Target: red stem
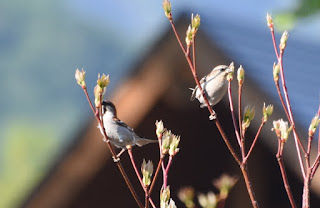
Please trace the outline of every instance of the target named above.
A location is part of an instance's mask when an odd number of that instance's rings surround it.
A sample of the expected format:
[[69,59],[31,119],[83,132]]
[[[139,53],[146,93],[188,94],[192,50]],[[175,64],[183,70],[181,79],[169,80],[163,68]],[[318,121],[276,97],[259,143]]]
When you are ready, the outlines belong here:
[[311,167],[311,179],[312,179],[315,173],[319,166],[320,162],[320,155],[319,152],[312,166]]
[[163,159],[163,157],[160,157],[160,160],[159,160],[157,168],[155,172],[154,177],[149,190],[149,195],[151,195],[153,189],[155,184],[155,182],[159,174],[159,173]]
[[288,112],[289,116],[289,120],[291,124],[293,127],[293,136],[294,134],[296,148],[298,155],[299,162],[302,174],[305,179],[306,175],[304,167],[302,160],[302,157],[301,152],[299,146],[302,148],[304,153],[306,153],[306,151],[301,143],[301,141],[298,136],[296,132],[294,119],[293,118],[291,106],[287,90],[286,83],[284,75],[283,67],[283,63],[282,59],[283,53],[280,53],[280,58],[279,56],[278,61],[280,64],[280,74],[282,82],[282,86],[286,102]]
[[303,196],[303,202],[302,207],[305,208],[309,208],[310,206],[310,185],[311,183],[310,172],[309,170],[311,169],[308,169],[308,172],[306,178],[304,179]]
[[184,54],[186,54],[186,50],[185,50],[183,45],[178,35],[172,20],[170,20],[170,23],[172,27],[173,31],[180,46]]
[[133,158],[132,149],[133,148],[127,148],[130,159],[133,167],[135,171],[136,175],[138,178],[141,185],[144,190],[145,191],[146,191],[145,188],[146,188],[143,183],[142,179],[138,170],[136,166],[136,164]]
[[[290,123],[293,127],[293,132],[295,140],[295,144],[298,156],[298,158],[302,174],[305,179],[305,171],[302,159],[300,148],[302,149],[305,154],[306,152],[306,151],[301,142],[301,141],[298,136],[295,128],[295,124],[293,119],[291,107],[290,103],[286,86],[286,83],[283,70],[283,63],[282,59],[283,55],[283,50],[280,51],[280,55],[278,52],[273,29],[272,27],[270,28],[275,52],[278,62],[279,65],[280,63],[280,73],[282,84],[283,91],[284,93],[287,106],[288,107],[285,107],[283,103],[283,107],[285,109],[287,109],[288,112],[286,113]],[[279,96],[281,97],[281,93],[282,92],[278,91]]]
[[195,48],[195,35],[193,35],[192,46],[193,51],[192,52],[193,58],[192,62],[193,60],[193,67],[196,74],[196,63]]
[[242,153],[243,151],[242,152],[243,147],[241,141],[241,139],[238,128],[235,117],[235,115],[234,110],[233,105],[234,107],[231,93],[231,81],[229,81],[228,84],[228,92],[229,104],[232,117],[232,119],[233,123],[236,136],[237,140],[241,150]]
[[246,139],[244,137],[244,133],[242,134],[241,135],[242,131],[242,117],[241,108],[242,92],[242,84],[237,85],[239,86],[238,91],[238,115],[239,129],[241,140],[242,140]]
[[247,163],[246,162],[250,155],[254,147],[261,132],[263,125],[264,127],[265,121],[264,123],[263,119],[258,130],[254,139],[248,152],[243,161],[243,163]]
[[278,52],[275,38],[274,33],[273,27],[271,28],[270,28],[272,39],[275,52],[277,59],[279,56]]
[[286,191],[292,208],[296,208],[296,204],[294,200],[288,180],[285,168],[283,161],[283,147],[284,143],[280,140],[282,139],[278,139],[278,151],[277,156],[276,154],[277,159],[280,169],[284,185]]
[[245,182],[248,192],[251,202],[253,206],[253,208],[258,208],[259,206],[254,193],[253,190],[250,180],[247,169],[247,166],[248,165],[244,164],[240,166],[240,168],[242,172]]

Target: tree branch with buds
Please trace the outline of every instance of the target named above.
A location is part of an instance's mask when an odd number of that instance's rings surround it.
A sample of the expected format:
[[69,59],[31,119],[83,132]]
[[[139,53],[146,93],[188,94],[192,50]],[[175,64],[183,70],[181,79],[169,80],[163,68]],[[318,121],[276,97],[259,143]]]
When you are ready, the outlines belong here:
[[85,70],[84,72],[83,68],[81,72],[78,68],[75,73],[75,78],[77,82],[82,88],[86,96],[88,102],[97,121],[104,138],[111,153],[113,158],[117,161],[116,164],[120,171],[129,189],[137,204],[140,208],[144,207],[140,200],[139,199],[134,188],[127,175],[118,157],[110,143],[107,135],[104,128],[103,123],[100,112],[101,112],[101,108],[102,98],[104,94],[109,83],[109,76],[103,75],[102,76],[98,75],[97,85],[96,86],[94,91],[95,99],[95,110],[92,104],[91,100],[88,94],[85,81]]
[[[310,160],[311,148],[314,134],[319,124],[319,115],[320,107],[317,114],[312,120],[309,129],[308,135],[307,148],[305,148],[300,139],[296,131],[296,127],[292,111],[287,88],[284,74],[283,61],[283,56],[287,43],[288,38],[289,36],[287,31],[284,32],[281,37],[279,47],[279,53],[274,34],[273,21],[271,15],[267,13],[267,24],[270,30],[275,53],[277,60],[277,64],[274,64],[273,69],[273,75],[278,94],[283,108],[291,126],[292,127],[288,128],[288,124],[282,120],[274,121],[274,126],[273,130],[275,130],[279,141],[278,144],[278,150],[277,157],[285,186],[292,207],[296,207],[293,199],[283,163],[282,154],[285,142],[287,140],[287,136],[292,129],[297,153],[302,176],[303,176],[304,182],[303,192],[302,199],[303,204],[302,207],[305,208],[310,207],[310,187],[311,181],[319,165],[320,156],[319,158],[320,151],[319,146],[320,140],[320,136],[319,134],[318,147],[318,154],[312,165]],[[282,94],[279,85],[279,73],[280,75],[280,79],[284,96],[284,100]],[[304,157],[302,156],[301,151],[304,153]]]

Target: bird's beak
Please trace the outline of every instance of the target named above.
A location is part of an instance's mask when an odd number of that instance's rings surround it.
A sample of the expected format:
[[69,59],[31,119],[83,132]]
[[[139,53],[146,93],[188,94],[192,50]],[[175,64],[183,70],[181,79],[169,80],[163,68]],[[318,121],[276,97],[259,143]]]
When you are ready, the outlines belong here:
[[232,68],[228,67],[225,72],[228,73],[229,73],[233,72]]

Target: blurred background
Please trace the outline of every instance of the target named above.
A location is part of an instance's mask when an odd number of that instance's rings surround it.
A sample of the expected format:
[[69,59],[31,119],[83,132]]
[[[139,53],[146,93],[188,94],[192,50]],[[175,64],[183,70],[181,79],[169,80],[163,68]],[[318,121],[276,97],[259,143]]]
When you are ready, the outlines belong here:
[[[92,90],[95,84],[97,73],[110,74],[111,81],[108,90],[115,88],[118,82],[128,75],[127,69],[138,62],[140,57],[146,54],[151,46],[162,36],[169,26],[168,22],[163,13],[161,0],[157,1],[139,0],[135,1],[67,0],[46,1],[40,0],[23,1],[19,0],[1,0],[0,5],[0,81],[1,105],[0,112],[0,207],[7,208],[18,206],[46,174],[54,161],[65,152],[75,133],[86,124],[91,112],[81,89],[76,83],[74,76],[75,68],[82,68],[86,71],[88,89]],[[222,18],[240,25],[245,25],[256,28],[264,28],[268,34],[265,17],[267,12],[271,13],[275,19],[275,24],[280,32],[284,29],[288,29],[291,37],[310,45],[320,45],[320,0],[287,0],[279,1],[273,0],[261,2],[252,0],[242,1],[214,1],[210,0],[197,1],[185,0],[183,1],[172,1],[173,13],[178,14],[184,11],[202,14],[210,18]],[[318,98],[312,108],[317,109]],[[319,86],[314,91],[319,94]],[[205,23],[206,19],[200,20]]]

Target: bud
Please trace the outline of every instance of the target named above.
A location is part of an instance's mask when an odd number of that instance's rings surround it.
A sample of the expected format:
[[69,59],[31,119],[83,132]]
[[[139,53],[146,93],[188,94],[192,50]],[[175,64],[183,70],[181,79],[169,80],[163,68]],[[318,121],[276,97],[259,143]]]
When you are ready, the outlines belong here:
[[232,71],[226,75],[228,76],[225,78],[229,81],[231,81],[233,79],[234,69],[234,64],[235,63],[231,62],[228,68]]
[[203,194],[202,193],[198,195],[198,200],[200,205],[205,208],[215,208],[217,205],[218,201],[216,195],[212,192],[208,192],[207,195]]
[[273,69],[273,73],[274,81],[277,82],[278,82],[279,78],[280,66],[279,64],[275,64],[274,62]]
[[274,121],[273,124],[274,128],[272,128],[276,133],[277,137],[281,139],[282,141],[286,142],[290,133],[292,129],[292,125],[289,129],[288,122],[283,121],[283,119],[279,119],[281,120]]
[[177,208],[177,206],[176,206],[174,201],[173,201],[171,197],[168,205],[167,208]]
[[280,120],[276,120],[278,121],[273,121],[273,128],[270,130],[275,131],[276,134],[279,139],[281,137],[280,126]]
[[180,140],[180,136],[177,136],[172,134],[172,138],[170,143],[169,154],[171,156],[173,156],[179,152],[179,148],[177,148],[179,144]]
[[284,31],[284,34],[283,32],[282,36],[280,40],[280,42],[279,49],[280,47],[280,52],[283,52],[286,47],[287,42],[288,38],[289,34],[288,36],[288,31]]
[[94,87],[95,104],[95,105],[97,108],[100,107],[101,103],[101,98],[102,100],[106,91],[106,89],[109,83],[109,75],[107,75],[103,74],[101,77],[99,73],[98,75],[97,84],[95,88]]
[[193,13],[191,17],[191,22],[193,34],[195,34],[200,26],[200,19],[201,21],[200,16],[198,13],[195,17],[193,17]]
[[288,122],[284,122],[283,119],[281,123],[280,123],[281,139],[285,140],[285,141],[287,140],[290,133],[292,129],[292,125],[289,129]]
[[165,132],[162,137],[162,154],[167,154],[170,148],[171,139],[172,135],[171,131],[165,131]]
[[271,16],[268,12],[266,17],[267,21],[267,24],[269,28],[273,31],[273,21]]
[[148,187],[151,183],[151,177],[153,173],[153,165],[152,161],[149,160],[146,164],[146,162],[143,158],[143,162],[141,166],[141,171],[143,176],[143,180],[142,180],[145,187]]
[[95,103],[95,105],[98,109],[101,105],[101,100],[103,92],[103,89],[97,84],[94,89]]
[[178,198],[184,203],[187,208],[193,208],[195,205],[193,201],[194,200],[195,192],[193,188],[191,187],[183,187],[185,188],[180,189],[178,193]]
[[229,192],[238,180],[238,178],[236,177],[230,176],[226,174],[223,174],[220,178],[213,181],[213,185],[218,189],[220,190],[220,198],[221,196],[224,200],[228,196]]
[[241,85],[243,84],[245,75],[245,71],[242,66],[241,64],[239,68],[238,67],[237,76],[238,84]]
[[107,75],[103,74],[100,78],[100,74],[98,74],[97,84],[103,89],[107,87],[109,83],[109,75]]
[[244,109],[244,114],[242,124],[242,128],[244,132],[250,125],[251,120],[254,118],[255,114],[255,109],[254,107],[250,108],[250,106],[246,106],[245,111]]
[[170,1],[166,0],[164,0],[163,3],[163,7],[166,17],[170,20],[172,20],[171,8],[171,4]]
[[266,107],[264,102],[263,111],[263,122],[266,122],[271,115],[272,115],[273,111],[273,105],[269,105]]
[[192,29],[190,24],[186,32],[186,39],[185,40],[188,47],[190,46],[192,42],[193,34]]
[[169,202],[170,198],[170,186],[165,187],[167,188],[162,188],[160,194],[160,207],[162,208],[166,208]]
[[165,130],[163,122],[160,120],[161,121],[156,121],[156,134],[158,138],[161,138],[163,133],[165,132]]
[[320,122],[320,120],[319,115],[316,115],[312,120],[310,125],[309,128],[308,134],[310,138],[311,137],[314,135],[317,128]]
[[82,71],[81,71],[78,69],[76,69],[75,76],[75,78],[78,84],[84,89],[86,88],[85,77],[85,73],[86,73],[82,68]]

